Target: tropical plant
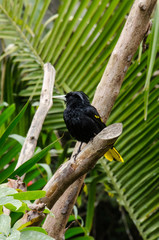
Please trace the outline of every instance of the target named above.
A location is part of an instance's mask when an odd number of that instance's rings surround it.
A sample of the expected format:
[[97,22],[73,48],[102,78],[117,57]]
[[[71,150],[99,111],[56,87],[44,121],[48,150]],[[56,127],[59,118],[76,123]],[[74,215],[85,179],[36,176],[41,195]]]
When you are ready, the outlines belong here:
[[[18,156],[25,139],[21,136],[16,134],[11,134],[15,128],[22,118],[29,104],[28,101],[19,113],[13,120],[9,120],[12,116],[15,111],[15,105],[13,104],[9,106],[3,106],[7,103],[3,103],[0,108],[1,108],[2,113],[0,116],[0,143],[1,147],[0,152],[0,172],[1,170],[0,179],[0,183],[6,181],[8,177],[15,176],[17,173],[20,177],[26,172],[26,167],[28,174],[25,180],[26,184],[32,180],[40,175],[42,175],[34,185],[34,189],[37,189],[45,185],[47,181],[51,178],[52,174],[50,167],[46,164],[42,163],[37,164],[41,160],[53,146],[55,142],[52,143],[48,146],[42,150],[37,147],[34,156],[26,163],[22,165],[14,171],[14,169],[17,163]],[[46,173],[46,175],[43,174],[44,170]],[[30,186],[31,189],[33,186]],[[33,166],[35,164],[37,165]]]
[[[21,223],[17,221],[11,229],[11,217],[5,214],[3,214],[2,208],[4,207],[14,212],[20,212],[24,213],[30,209],[31,204],[30,200],[34,200],[40,197],[44,197],[45,196],[45,192],[40,190],[41,191],[19,192],[12,188],[6,186],[6,184],[2,184],[1,186],[0,184],[0,209],[1,213],[0,218],[0,238],[5,240],[10,239],[24,240],[29,238],[30,239],[42,239],[49,240],[54,239],[48,236],[47,237],[47,232],[43,229],[39,227],[34,227],[26,228],[30,223],[32,221],[25,223],[21,224]],[[49,211],[44,209],[42,212],[45,213],[45,212],[49,213]]]
[[[43,239],[54,239],[48,236],[45,236],[46,232],[43,228],[30,228],[24,229],[28,226],[33,222],[22,223],[19,219],[17,222],[17,213],[21,213],[18,218],[27,211],[29,211],[32,204],[29,200],[34,200],[45,196],[45,191],[40,190],[34,191],[30,191],[24,192],[17,187],[15,190],[14,187],[20,185],[17,180],[8,179],[8,177],[14,177],[16,173],[20,176],[27,172],[27,175],[25,181],[26,184],[31,183],[31,186],[28,185],[28,189],[38,189],[45,185],[47,181],[51,178],[52,174],[50,168],[47,164],[37,164],[33,167],[34,163],[36,163],[44,156],[53,145],[53,143],[44,149],[43,150],[37,149],[33,158],[25,164],[21,165],[21,167],[14,170],[17,163],[18,155],[25,139],[21,136],[16,134],[10,134],[22,118],[28,106],[29,102],[27,102],[23,108],[15,118],[11,121],[9,120],[12,116],[15,111],[15,105],[13,104],[9,106],[5,103],[1,104],[0,108],[2,112],[0,116],[0,134],[1,132],[0,141],[1,146],[0,153],[0,184],[0,193],[0,238],[3,239],[15,239],[13,238],[24,240],[30,236],[34,239]],[[4,207],[10,211],[12,211],[12,218],[4,213]],[[42,210],[43,213],[51,213],[45,206]],[[37,178],[37,182],[29,182],[32,180],[34,181],[35,177]],[[23,187],[25,190],[24,184],[21,184]],[[2,182],[5,182],[8,181],[8,184]],[[24,234],[23,231],[27,231]],[[44,171],[47,173],[45,175]],[[12,228],[13,223],[15,223]]]
[[[55,66],[56,72],[55,94],[77,90],[81,90],[88,94],[91,100],[98,83],[102,75],[111,53],[117,41],[125,21],[125,17],[129,11],[133,1],[104,0],[84,1],[72,0],[62,1],[57,14],[52,16],[46,20],[43,19],[47,12],[50,0],[42,1],[36,0],[33,5],[30,1],[16,0],[17,1],[9,0],[10,1],[1,0],[0,11],[0,37],[2,40],[2,46],[3,52],[0,58],[2,67],[1,74],[1,98],[6,101],[4,92],[7,88],[7,83],[9,87],[7,96],[11,103],[25,101],[31,96],[35,103],[39,98],[43,76],[43,63],[50,62]],[[100,161],[101,166],[100,171],[108,176],[101,181],[107,186],[108,194],[114,194],[117,198],[120,205],[124,206],[140,233],[143,239],[153,240],[159,238],[159,230],[158,223],[159,219],[158,206],[158,200],[159,196],[158,187],[158,174],[159,170],[158,159],[158,110],[159,108],[157,99],[159,91],[158,86],[159,81],[158,70],[159,59],[158,52],[159,48],[158,43],[158,21],[159,11],[157,7],[158,11],[154,20],[153,30],[147,38],[146,45],[151,46],[142,53],[142,44],[136,54],[128,71],[124,80],[122,87],[107,124],[115,122],[122,122],[124,127],[124,132],[117,142],[116,146],[125,160],[125,164],[109,163],[102,159]],[[50,111],[45,121],[43,131],[60,130],[65,128],[62,116],[64,105],[55,99],[53,107]],[[149,102],[146,100],[147,112],[147,121],[144,120],[144,90],[146,74],[148,72],[146,84],[146,99],[149,97]],[[88,212],[91,216],[91,221],[86,220],[86,225],[89,233],[91,230],[93,214],[88,208]],[[10,98],[13,93],[17,93],[14,98]],[[7,76],[12,72],[12,78]],[[8,60],[11,65],[8,67]],[[58,151],[61,146],[57,146]],[[90,200],[90,205],[94,202]]]

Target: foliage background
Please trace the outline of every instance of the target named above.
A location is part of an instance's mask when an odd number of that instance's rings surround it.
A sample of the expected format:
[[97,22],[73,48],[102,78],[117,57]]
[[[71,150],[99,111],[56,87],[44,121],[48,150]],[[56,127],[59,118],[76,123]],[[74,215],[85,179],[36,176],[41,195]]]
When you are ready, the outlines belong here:
[[[1,68],[0,72],[1,80],[1,103],[6,102],[11,106],[8,117],[1,125],[1,135],[5,131],[7,124],[20,110],[29,97],[33,97],[31,103],[27,109],[24,116],[12,132],[25,137],[33,115],[38,105],[43,76],[43,66],[44,62],[51,62],[56,68],[56,80],[54,94],[62,94],[69,91],[80,90],[85,92],[92,99],[97,85],[100,80],[111,53],[119,37],[132,4],[133,0],[128,1],[108,0],[87,0],[83,1],[71,0],[54,2],[49,0],[43,1],[37,0],[33,1],[25,0],[0,0],[0,8]],[[159,35],[158,18],[154,17],[152,30],[133,58],[132,63],[127,73],[118,98],[107,123],[122,122],[124,127],[124,131],[116,146],[126,162],[122,165],[115,162],[109,163],[102,159],[88,176],[86,180],[87,189],[78,200],[78,205],[84,220],[85,232],[89,232],[97,239],[118,239],[122,234],[122,239],[131,239],[132,235],[136,239],[140,239],[134,225],[134,223],[143,239],[157,239],[159,235],[159,215],[158,208],[159,204],[158,177],[159,166],[158,159],[158,111],[159,56],[158,52],[159,48],[158,43]],[[39,189],[43,187],[51,173],[50,166],[53,172],[69,155],[74,144],[67,134],[60,141],[56,141],[65,129],[62,115],[64,108],[64,104],[56,100],[45,121],[38,145],[42,148],[50,143],[55,141],[54,147],[43,160],[43,166],[37,165],[30,169],[25,179],[26,183],[33,182],[29,189]],[[9,139],[6,146],[6,150],[2,151],[1,162],[7,163],[17,160],[22,141],[15,135],[13,139]],[[146,109],[148,109],[146,122],[144,118]],[[5,106],[0,110],[4,111],[7,108]],[[120,212],[115,200],[119,203]],[[100,220],[103,224],[103,228],[99,224]],[[2,164],[1,171],[5,170]],[[124,223],[127,231],[125,234]],[[129,219],[128,214],[133,222]],[[80,225],[78,229],[82,229]]]

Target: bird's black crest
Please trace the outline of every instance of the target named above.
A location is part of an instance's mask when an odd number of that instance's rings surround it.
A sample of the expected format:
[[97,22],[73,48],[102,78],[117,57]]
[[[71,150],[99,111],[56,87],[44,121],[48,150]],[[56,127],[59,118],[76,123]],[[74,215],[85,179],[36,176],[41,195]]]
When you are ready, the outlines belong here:
[[90,104],[88,97],[84,92],[80,91],[76,91],[74,92],[70,92],[67,94],[66,95],[66,104],[68,105],[77,103],[78,104],[82,104],[87,105],[85,104]]

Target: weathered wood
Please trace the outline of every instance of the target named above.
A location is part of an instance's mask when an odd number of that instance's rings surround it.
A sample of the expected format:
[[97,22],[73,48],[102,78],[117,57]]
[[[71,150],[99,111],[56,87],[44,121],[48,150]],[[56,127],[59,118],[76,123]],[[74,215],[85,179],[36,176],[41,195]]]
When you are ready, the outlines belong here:
[[55,173],[48,183],[47,183],[43,189],[44,190],[46,191],[46,197],[42,199],[36,201],[36,204],[40,202],[47,203],[45,204],[49,207],[55,204],[55,203],[64,192],[73,182],[86,173],[91,169],[92,169],[100,157],[102,157],[108,150],[108,149],[112,147],[119,136],[121,135],[122,131],[122,125],[121,123],[117,123],[109,126],[104,129],[97,135],[93,138],[94,139],[87,144],[86,144],[82,151],[77,156],[76,160],[74,162],[74,157],[73,157],[68,161],[61,165],[61,166]]
[[37,143],[38,138],[44,121],[49,110],[52,105],[52,97],[54,84],[55,78],[55,70],[53,66],[49,63],[45,63],[47,64],[44,64],[44,77],[42,89],[41,93],[39,106],[34,116],[30,127],[28,132],[24,143],[20,154],[16,168],[16,169],[33,156]]

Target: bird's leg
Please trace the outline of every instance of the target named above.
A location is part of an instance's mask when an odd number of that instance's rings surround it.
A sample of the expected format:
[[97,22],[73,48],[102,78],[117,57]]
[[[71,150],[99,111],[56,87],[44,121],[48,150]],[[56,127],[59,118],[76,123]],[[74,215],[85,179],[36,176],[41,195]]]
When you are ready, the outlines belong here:
[[83,142],[81,142],[78,150],[77,153],[78,155],[80,153]]
[[75,161],[78,154],[80,153],[83,142],[81,142],[79,147],[77,153],[73,155],[74,159],[74,161]]

